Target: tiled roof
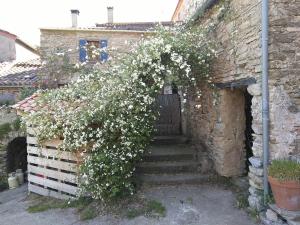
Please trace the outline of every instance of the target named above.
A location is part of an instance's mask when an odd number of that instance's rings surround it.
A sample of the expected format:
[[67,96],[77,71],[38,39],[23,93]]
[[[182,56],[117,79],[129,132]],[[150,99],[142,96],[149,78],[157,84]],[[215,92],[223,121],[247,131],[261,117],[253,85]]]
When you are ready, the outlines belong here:
[[155,27],[160,24],[160,25],[167,26],[174,26],[174,23],[169,21],[165,22],[144,22],[126,23],[112,23],[96,24],[96,28],[101,28],[105,30],[121,30],[140,31],[149,31],[154,30]]
[[38,80],[37,74],[38,70],[41,66],[41,64],[40,59],[32,59],[32,60],[21,62],[8,62],[0,63],[0,87],[10,86],[16,87],[34,85]]
[[29,97],[28,97],[12,106],[12,108],[16,109],[20,111],[22,111],[26,113],[34,112],[38,110],[37,104],[36,102],[39,97],[39,94],[34,94]]

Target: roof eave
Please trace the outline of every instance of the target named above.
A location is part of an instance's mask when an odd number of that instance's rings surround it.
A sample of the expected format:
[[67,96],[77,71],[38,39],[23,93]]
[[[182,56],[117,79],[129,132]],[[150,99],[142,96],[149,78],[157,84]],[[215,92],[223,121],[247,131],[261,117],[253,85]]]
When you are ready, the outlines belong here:
[[39,56],[40,56],[40,53],[37,48],[34,47],[29,44],[18,37],[16,39],[16,43],[28,50],[33,53]]
[[156,32],[154,31],[146,31],[128,30],[116,30],[98,29],[92,29],[74,28],[40,28],[40,31],[67,31],[74,32],[78,31],[87,32],[95,32],[112,33],[129,33],[146,34],[153,34]]

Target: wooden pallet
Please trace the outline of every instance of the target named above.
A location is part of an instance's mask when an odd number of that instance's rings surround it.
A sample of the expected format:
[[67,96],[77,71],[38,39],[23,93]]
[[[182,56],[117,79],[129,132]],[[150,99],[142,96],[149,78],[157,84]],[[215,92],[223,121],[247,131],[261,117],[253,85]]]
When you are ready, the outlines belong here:
[[28,173],[28,188],[29,192],[33,192],[45,196],[49,196],[61,199],[67,199],[75,197],[78,192],[78,165],[81,163],[75,153],[58,150],[58,147],[62,141],[58,139],[42,143],[44,144],[39,144],[35,135],[34,129],[28,127],[27,132]]

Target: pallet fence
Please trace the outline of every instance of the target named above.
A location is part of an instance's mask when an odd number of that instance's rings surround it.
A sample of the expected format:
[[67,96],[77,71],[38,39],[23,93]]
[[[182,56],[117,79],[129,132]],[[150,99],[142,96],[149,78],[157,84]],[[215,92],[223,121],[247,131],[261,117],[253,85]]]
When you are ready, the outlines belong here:
[[78,173],[80,161],[75,153],[58,150],[58,147],[62,141],[58,139],[45,142],[41,145],[39,145],[33,128],[29,127],[27,129],[27,149],[28,171],[28,191],[42,195],[62,199],[69,199],[75,197],[78,192]]

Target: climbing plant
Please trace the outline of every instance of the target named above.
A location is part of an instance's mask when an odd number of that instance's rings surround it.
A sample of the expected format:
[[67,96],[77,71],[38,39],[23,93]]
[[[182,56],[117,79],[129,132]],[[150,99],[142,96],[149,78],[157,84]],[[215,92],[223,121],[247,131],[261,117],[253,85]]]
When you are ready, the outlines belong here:
[[[81,178],[81,189],[83,193],[91,193],[92,197],[97,199],[106,200],[133,193],[134,189],[132,179],[136,163],[140,158],[151,139],[153,132],[153,124],[159,115],[155,107],[155,100],[164,85],[171,83],[185,91],[185,87],[195,86],[200,82],[205,82],[213,87],[210,71],[211,63],[216,54],[214,48],[214,44],[209,37],[210,27],[200,27],[183,29],[182,27],[170,28],[159,27],[154,35],[146,38],[142,38],[138,43],[133,43],[131,52],[119,56],[113,60],[110,66],[104,69],[94,69],[80,75],[77,80],[62,88],[40,92],[40,97],[37,103],[39,110],[29,114],[24,118],[27,122],[35,127],[40,142],[50,139],[59,138],[64,139],[60,148],[64,151],[74,151],[82,155],[83,162],[80,168]],[[201,97],[201,89],[196,93]]]

